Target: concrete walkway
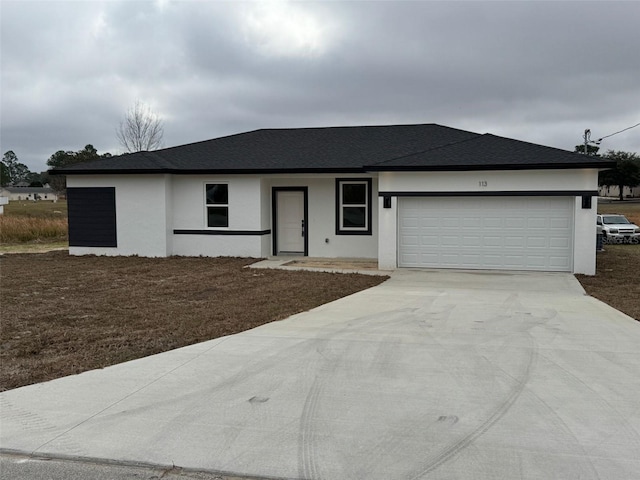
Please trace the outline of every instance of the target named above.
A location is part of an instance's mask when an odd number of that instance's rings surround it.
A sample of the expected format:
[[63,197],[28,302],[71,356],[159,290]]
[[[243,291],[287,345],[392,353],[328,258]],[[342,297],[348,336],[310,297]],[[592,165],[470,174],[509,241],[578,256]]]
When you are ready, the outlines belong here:
[[263,477],[313,479],[522,479],[638,479],[640,467],[640,323],[585,295],[578,282],[569,274],[458,272],[434,270],[394,272],[391,279],[379,286],[281,321],[238,334],[112,367],[1,393],[1,449],[44,455],[116,460]]

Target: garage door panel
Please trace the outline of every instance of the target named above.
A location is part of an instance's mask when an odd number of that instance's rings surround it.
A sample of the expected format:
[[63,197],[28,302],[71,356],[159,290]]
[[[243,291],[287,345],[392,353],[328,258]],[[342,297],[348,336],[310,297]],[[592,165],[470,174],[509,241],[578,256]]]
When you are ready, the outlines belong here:
[[504,227],[507,229],[522,229],[525,225],[525,219],[521,218],[516,218],[510,217],[512,218],[506,218],[505,220]]
[[535,217],[531,217],[527,219],[527,227],[530,229],[543,229],[547,228],[547,223],[548,219],[546,218]]
[[467,247],[471,246],[478,247],[482,246],[482,237],[480,236],[467,236],[465,235],[462,242],[463,246]]
[[503,245],[503,238],[496,236],[489,236],[485,235],[483,238],[483,245],[486,247],[502,247]]
[[542,268],[545,266],[546,262],[546,257],[543,255],[538,256],[534,255],[528,255],[527,258],[527,264],[526,266],[530,268]]
[[512,269],[524,269],[526,265],[525,259],[524,255],[508,255],[508,254],[504,256],[504,263],[505,267]]
[[462,255],[462,261],[466,264],[473,266],[481,267],[482,265],[482,256],[478,254],[465,254],[467,255]]
[[438,236],[423,236],[422,235],[420,244],[424,246],[437,246],[440,244],[440,240]]
[[549,248],[553,249],[555,248],[562,249],[566,249],[570,248],[570,243],[568,238],[564,237],[550,237],[549,240]]
[[549,227],[555,229],[564,229],[568,230],[572,227],[571,226],[568,219],[564,218],[550,218],[549,221]]
[[417,239],[420,238],[416,235],[406,235],[402,237],[401,242],[401,246],[419,246],[420,244],[419,240]]
[[472,228],[476,229],[482,226],[482,221],[480,218],[474,217],[464,217],[462,221],[462,227],[465,228]]
[[549,259],[550,266],[555,267],[559,270],[566,270],[570,269],[570,263],[566,257],[562,256],[554,257],[556,256],[550,256]]
[[525,245],[525,238],[523,237],[506,236],[504,239],[504,243],[505,247],[524,247]]
[[557,198],[525,197],[509,198],[487,197],[461,198],[431,197],[417,198],[406,197],[399,199],[399,242],[398,265],[408,267],[487,268],[497,269],[571,271],[573,238],[573,198]]
[[418,223],[419,223],[420,227],[440,227],[440,220],[437,218],[425,217],[427,218],[421,218]]
[[528,248],[545,248],[547,245],[547,240],[549,240],[545,237],[528,237],[526,243]]
[[402,218],[401,221],[401,227],[405,228],[409,228],[413,227],[416,228],[419,226],[419,222],[418,217],[408,216],[409,217]]
[[482,225],[486,228],[490,228],[501,229],[503,226],[503,219],[496,217],[490,217],[488,218],[486,217],[482,219]]

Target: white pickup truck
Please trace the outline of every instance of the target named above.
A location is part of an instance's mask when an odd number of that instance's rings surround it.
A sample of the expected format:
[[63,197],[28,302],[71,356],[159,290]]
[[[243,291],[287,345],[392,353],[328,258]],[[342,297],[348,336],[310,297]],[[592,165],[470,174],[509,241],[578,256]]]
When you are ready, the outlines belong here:
[[621,243],[629,243],[636,244],[640,243],[640,227],[630,222],[624,215],[618,214],[597,214],[597,226],[602,228],[603,242],[608,244]]

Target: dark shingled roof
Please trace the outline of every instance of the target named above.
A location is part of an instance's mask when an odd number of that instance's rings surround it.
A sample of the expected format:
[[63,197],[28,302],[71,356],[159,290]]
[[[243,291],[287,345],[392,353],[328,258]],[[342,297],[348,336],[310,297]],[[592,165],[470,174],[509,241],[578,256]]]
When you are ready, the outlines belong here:
[[521,141],[497,136],[490,134],[484,134],[464,141],[385,161],[372,166],[369,170],[380,171],[408,171],[463,170],[508,169],[569,168],[592,167],[611,167],[611,161],[596,157],[592,157],[551,147]]
[[371,126],[283,129],[263,129],[155,151],[127,154],[53,170],[53,174],[197,173],[288,173],[353,172],[407,170],[455,170],[498,169],[603,167],[611,165],[597,158],[487,134],[483,135],[434,124]]

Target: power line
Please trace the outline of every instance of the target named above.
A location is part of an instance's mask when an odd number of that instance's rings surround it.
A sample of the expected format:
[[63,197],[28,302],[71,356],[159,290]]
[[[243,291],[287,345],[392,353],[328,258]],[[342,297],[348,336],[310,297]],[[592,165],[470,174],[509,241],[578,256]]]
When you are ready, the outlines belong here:
[[636,127],[640,126],[640,122],[636,124],[631,126],[623,129],[619,131],[613,133],[609,135],[604,136],[598,139],[597,142],[599,142],[603,140],[604,139],[623,132]]

